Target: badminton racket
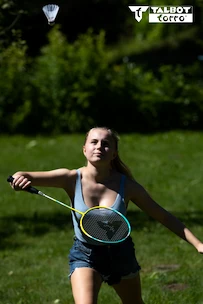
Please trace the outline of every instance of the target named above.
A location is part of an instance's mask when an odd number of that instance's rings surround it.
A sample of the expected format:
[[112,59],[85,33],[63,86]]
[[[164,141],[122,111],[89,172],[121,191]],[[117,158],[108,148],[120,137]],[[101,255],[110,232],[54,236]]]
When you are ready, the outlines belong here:
[[[131,227],[129,222],[123,214],[116,210],[112,208],[104,206],[97,206],[90,208],[86,211],[82,212],[54,198],[33,187],[29,186],[24,190],[33,194],[37,194],[55,202],[71,210],[80,214],[81,216],[79,223],[80,228],[85,235],[94,240],[106,244],[114,244],[122,242],[130,235],[131,231]],[[7,179],[7,181],[12,183],[14,179],[11,175]]]

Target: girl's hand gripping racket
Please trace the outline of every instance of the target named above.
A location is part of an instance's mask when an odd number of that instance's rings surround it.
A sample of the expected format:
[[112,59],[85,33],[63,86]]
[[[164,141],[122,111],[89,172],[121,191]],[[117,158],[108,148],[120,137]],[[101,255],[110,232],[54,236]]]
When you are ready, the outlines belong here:
[[[131,231],[131,227],[129,222],[125,216],[121,213],[113,208],[102,206],[98,206],[90,208],[86,211],[82,212],[59,201],[49,196],[37,189],[33,187],[29,186],[24,190],[33,194],[37,194],[47,198],[63,206],[68,208],[73,211],[81,214],[80,222],[79,224],[82,231],[85,235],[94,240],[98,242],[109,244],[114,244],[119,243],[123,241],[130,235]],[[12,176],[9,176],[7,181],[12,183],[14,179]]]

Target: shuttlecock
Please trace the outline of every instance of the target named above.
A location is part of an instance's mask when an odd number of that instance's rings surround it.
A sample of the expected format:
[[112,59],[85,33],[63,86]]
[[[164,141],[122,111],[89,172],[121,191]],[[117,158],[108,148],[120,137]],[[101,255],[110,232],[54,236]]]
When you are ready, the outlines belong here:
[[54,25],[55,19],[57,15],[59,8],[59,6],[54,4],[49,4],[45,6],[42,9],[44,13],[47,18],[49,26],[50,25]]

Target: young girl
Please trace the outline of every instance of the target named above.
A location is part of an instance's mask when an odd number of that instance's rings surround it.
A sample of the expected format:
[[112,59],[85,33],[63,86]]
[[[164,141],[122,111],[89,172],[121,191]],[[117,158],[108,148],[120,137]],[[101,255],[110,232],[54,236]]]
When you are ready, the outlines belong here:
[[[129,202],[131,202],[135,204],[150,216],[158,221],[180,237],[194,246],[199,253],[203,253],[203,243],[198,240],[178,219],[164,209],[153,200],[142,186],[135,181],[130,171],[120,159],[118,153],[118,137],[116,133],[105,127],[97,127],[90,130],[87,134],[83,148],[83,152],[87,160],[87,165],[76,170],[60,169],[43,172],[18,172],[13,175],[14,179],[11,185],[14,190],[22,190],[31,185],[36,186],[46,186],[63,188],[66,192],[70,199],[74,208],[85,212],[88,208],[100,205],[114,208],[125,215]],[[74,212],[72,213],[75,237],[73,246],[70,251],[69,257],[70,277],[74,300],[76,304],[96,304],[99,292],[102,282],[106,282],[114,288],[121,300],[123,304],[143,304],[139,272],[140,268],[135,256],[134,245],[130,236],[121,243],[114,245],[99,245],[88,242],[88,238],[84,236],[77,224],[80,216]]]

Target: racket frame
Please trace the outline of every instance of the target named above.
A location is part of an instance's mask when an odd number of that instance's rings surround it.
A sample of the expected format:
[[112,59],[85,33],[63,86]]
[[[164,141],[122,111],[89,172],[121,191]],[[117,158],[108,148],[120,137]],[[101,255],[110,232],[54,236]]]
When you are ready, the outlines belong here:
[[[90,238],[98,242],[106,244],[115,244],[123,242],[130,234],[131,232],[131,226],[129,222],[125,216],[120,212],[119,211],[114,209],[110,207],[104,206],[95,206],[90,208],[86,211],[85,211],[80,219],[80,227],[83,233]],[[86,214],[90,212],[91,210],[95,210],[96,209],[106,209],[116,213],[120,215],[126,223],[128,227],[128,232],[125,237],[119,240],[115,241],[104,241],[99,239],[92,236],[88,233],[86,231],[83,227],[82,221]]]

